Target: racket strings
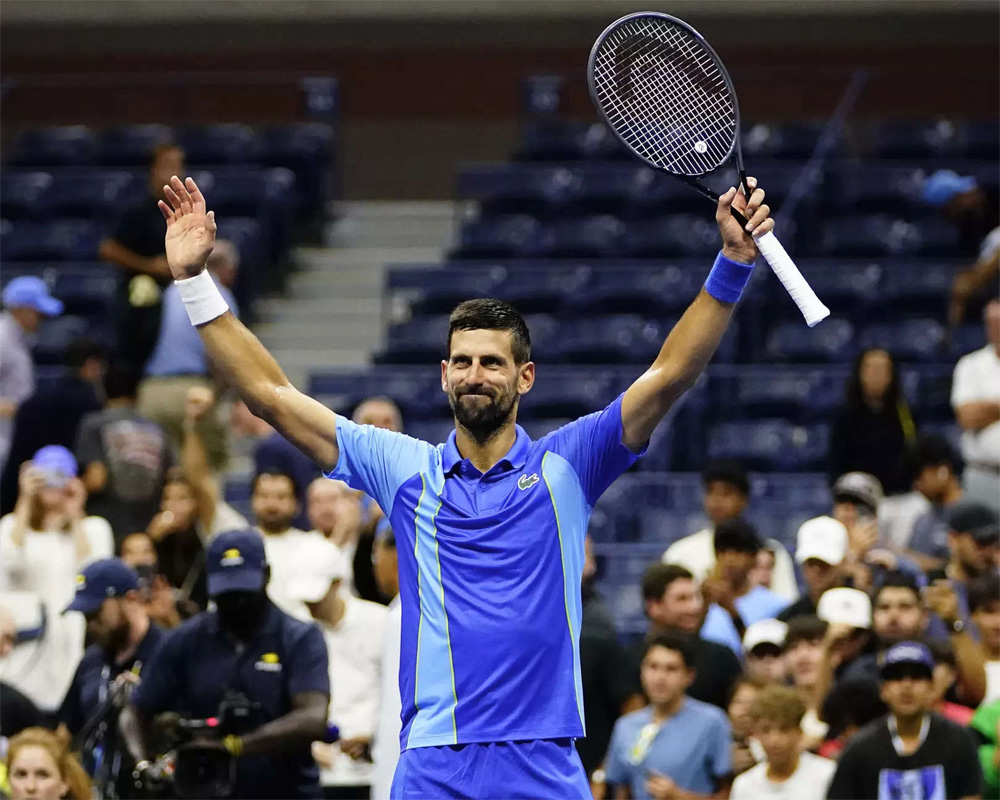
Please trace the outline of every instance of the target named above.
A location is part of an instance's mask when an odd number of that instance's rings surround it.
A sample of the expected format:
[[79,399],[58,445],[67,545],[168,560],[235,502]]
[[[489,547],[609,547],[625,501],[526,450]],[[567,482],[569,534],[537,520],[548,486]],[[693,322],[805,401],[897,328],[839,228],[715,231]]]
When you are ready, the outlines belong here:
[[599,48],[594,60],[594,87],[609,123],[628,144],[647,160],[672,172],[696,176],[713,171],[729,157],[736,134],[736,114],[729,87],[716,59],[685,31],[662,20],[644,19],[627,21],[610,33]]

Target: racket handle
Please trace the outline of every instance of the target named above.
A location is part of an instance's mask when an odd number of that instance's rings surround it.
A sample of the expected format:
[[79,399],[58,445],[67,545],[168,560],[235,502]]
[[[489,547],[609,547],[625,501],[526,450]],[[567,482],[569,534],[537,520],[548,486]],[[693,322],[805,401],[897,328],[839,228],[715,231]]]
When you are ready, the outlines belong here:
[[817,296],[773,233],[769,232],[755,238],[758,249],[790,295],[802,313],[808,326],[813,327],[828,316],[830,311]]

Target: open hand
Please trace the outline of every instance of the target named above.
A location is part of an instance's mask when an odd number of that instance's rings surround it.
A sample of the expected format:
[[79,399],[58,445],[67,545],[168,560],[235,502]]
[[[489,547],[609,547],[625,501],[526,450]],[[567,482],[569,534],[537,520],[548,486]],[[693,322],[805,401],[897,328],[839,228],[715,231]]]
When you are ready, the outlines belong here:
[[[723,255],[731,260],[747,264],[753,263],[759,253],[754,238],[774,230],[774,221],[769,215],[770,211],[769,206],[764,203],[765,192],[757,186],[757,179],[748,176],[747,181],[752,193],[748,201],[741,189],[732,188],[719,198],[716,214],[716,219],[723,241]],[[732,207],[748,219],[748,228],[744,228],[730,213]]]
[[167,201],[159,201],[158,205],[167,223],[165,242],[166,256],[170,271],[175,280],[190,278],[202,272],[214,246],[217,228],[213,211],[206,211],[206,202],[192,177],[183,182],[177,176],[173,176],[169,184],[162,188]]

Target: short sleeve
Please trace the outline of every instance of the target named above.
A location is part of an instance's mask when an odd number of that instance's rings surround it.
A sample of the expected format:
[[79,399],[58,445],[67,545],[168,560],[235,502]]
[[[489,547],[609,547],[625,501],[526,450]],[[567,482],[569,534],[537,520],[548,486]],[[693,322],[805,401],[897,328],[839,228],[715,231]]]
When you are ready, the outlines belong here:
[[289,694],[293,696],[308,692],[317,692],[330,695],[330,686],[328,656],[325,640],[319,628],[310,624],[290,649],[294,657],[291,659],[288,680]]
[[731,743],[732,739],[730,725],[725,716],[720,712],[713,726],[709,754],[709,764],[711,776],[718,780],[730,774],[732,770],[731,761]]
[[862,795],[857,785],[857,746],[853,746],[849,743],[838,761],[836,770],[827,790],[827,800],[854,800]]
[[429,468],[433,461],[441,457],[436,447],[405,435],[367,425],[359,425],[340,415],[336,416],[336,432],[339,454],[337,466],[324,477],[340,480],[372,497],[387,514],[391,514],[394,498],[400,486],[412,477]]
[[131,702],[144,714],[153,715],[170,710],[183,710],[175,707],[179,691],[178,680],[181,676],[185,661],[182,650],[186,627],[181,627],[165,634],[150,662],[143,667],[140,683],[131,696]]
[[632,452],[622,442],[623,428],[621,412],[623,395],[619,395],[609,406],[602,410],[580,418],[556,430],[543,441],[547,449],[563,457],[574,469],[583,487],[587,503],[592,507],[606,489],[644,454],[645,450],[638,454]]
[[[950,773],[947,777],[947,789],[949,797],[965,798],[975,796],[982,796],[983,790],[983,784],[977,745],[973,733],[967,729],[959,729]],[[953,787],[953,780],[959,784]]]
[[75,449],[76,458],[82,469],[91,463],[104,461],[104,453],[101,443],[100,435],[101,425],[101,412],[93,412],[85,415],[81,421]]
[[607,783],[618,785],[626,785],[629,781],[629,776],[624,754],[627,746],[626,735],[623,723],[623,719],[619,719],[615,724],[604,763]]
[[975,352],[960,359],[956,365],[953,376],[951,399],[951,404],[954,409],[966,403],[985,399],[980,392],[976,375]]

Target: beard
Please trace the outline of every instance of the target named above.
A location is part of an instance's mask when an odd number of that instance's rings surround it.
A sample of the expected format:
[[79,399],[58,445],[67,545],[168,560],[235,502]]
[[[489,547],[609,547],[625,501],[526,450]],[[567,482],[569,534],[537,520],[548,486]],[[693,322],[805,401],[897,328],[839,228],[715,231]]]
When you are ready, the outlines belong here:
[[462,427],[480,444],[487,442],[499,433],[510,421],[517,398],[516,389],[512,388],[507,393],[501,394],[496,390],[488,387],[482,387],[474,390],[468,389],[448,392],[449,403],[456,421]]
[[257,524],[260,529],[267,534],[279,534],[284,532],[290,528],[294,517],[282,515],[265,515],[267,516],[258,515]]
[[123,651],[129,643],[131,630],[128,620],[123,620],[120,625],[112,629],[100,633],[94,636],[95,643],[99,645],[104,651],[113,655]]

